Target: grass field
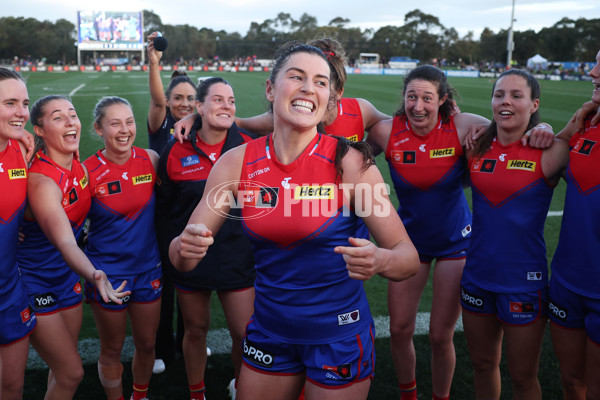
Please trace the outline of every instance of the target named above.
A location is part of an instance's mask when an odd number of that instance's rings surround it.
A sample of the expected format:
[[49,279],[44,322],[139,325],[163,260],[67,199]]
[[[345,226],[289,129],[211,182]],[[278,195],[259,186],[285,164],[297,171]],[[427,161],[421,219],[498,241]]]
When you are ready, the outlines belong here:
[[[134,108],[138,130],[136,146],[147,147],[146,117],[149,103],[147,74],[140,72],[118,72],[96,73],[69,72],[65,73],[32,73],[27,75],[29,95],[32,102],[47,94],[63,94],[70,95],[82,122],[81,158],[86,158],[102,147],[102,143],[92,130],[92,113],[94,105],[104,95],[115,95],[127,98]],[[541,81],[542,91],[540,112],[543,121],[550,123],[556,131],[560,130],[578,107],[591,96],[591,84],[584,82],[560,81]],[[344,92],[347,97],[360,97],[368,99],[381,111],[390,114],[396,110],[400,102],[402,78],[395,76],[372,76],[350,75]],[[238,116],[245,117],[262,113],[266,108],[264,93],[266,73],[213,73],[229,80],[235,91]],[[449,78],[450,83],[459,93],[458,104],[463,112],[472,112],[491,118],[490,100],[492,81],[484,78]],[[389,352],[389,338],[377,339],[377,377],[373,385],[370,398],[375,399],[399,398]],[[187,392],[183,363],[178,359],[164,375],[154,376],[151,384],[153,399],[185,398]],[[473,398],[472,375],[463,333],[457,332],[455,339],[457,350],[457,366],[452,392],[453,398]],[[210,357],[207,375],[208,399],[215,400],[227,398],[225,388],[232,374],[229,358],[224,353]],[[551,350],[551,344],[547,334],[545,341],[540,377],[544,390],[544,399],[561,399],[556,360]],[[429,348],[426,335],[416,338],[418,364],[419,398],[430,398]],[[376,277],[365,284],[374,317],[387,316],[386,296],[387,290],[386,280]],[[86,376],[76,398],[97,399],[104,398],[94,365],[86,365]],[[42,398],[46,370],[32,369],[26,373],[25,399]],[[548,217],[545,231],[549,260],[554,252],[560,226],[560,216]],[[98,337],[89,309],[85,306],[85,317],[80,339]],[[212,329],[223,329],[226,325],[216,297],[212,309]],[[564,197],[564,182],[560,183],[554,194],[551,211],[561,211]],[[428,311],[431,303],[431,288],[429,284],[421,300],[420,311]],[[389,183],[389,173],[384,159],[379,156],[378,164],[385,178]],[[503,398],[510,398],[510,390],[505,375]],[[210,74],[190,72],[192,79]],[[171,73],[163,72],[162,76],[166,86]],[[130,382],[130,373],[126,372],[125,382]],[[392,201],[397,201],[392,192]],[[127,370],[131,363],[126,363]]]

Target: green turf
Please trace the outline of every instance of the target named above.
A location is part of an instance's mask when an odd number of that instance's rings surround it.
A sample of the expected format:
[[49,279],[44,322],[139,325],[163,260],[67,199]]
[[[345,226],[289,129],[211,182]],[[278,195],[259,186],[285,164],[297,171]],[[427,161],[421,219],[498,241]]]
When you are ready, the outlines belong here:
[[[118,95],[126,98],[133,104],[138,130],[136,146],[147,147],[146,117],[149,103],[147,74],[142,72],[121,73],[117,72],[99,73],[69,72],[65,73],[32,73],[27,75],[29,95],[32,102],[47,94],[68,94],[77,89],[71,97],[82,122],[81,158],[86,158],[102,147],[102,142],[92,131],[92,110],[99,98],[105,95]],[[542,93],[540,111],[542,120],[551,124],[556,132],[560,130],[578,107],[590,98],[592,87],[589,82],[559,81],[541,81]],[[349,75],[345,91],[346,97],[360,97],[368,99],[382,112],[392,114],[400,105],[402,77],[386,76]],[[266,73],[206,73],[188,72],[194,81],[197,77],[219,75],[229,80],[235,90],[238,115],[244,117],[260,114],[266,110],[264,95]],[[490,118],[492,80],[485,78],[449,78],[449,82],[459,92],[458,104],[463,112],[473,112]],[[377,378],[373,386],[371,399],[386,399],[398,396],[389,353],[389,339],[378,339],[378,357]],[[458,364],[453,386],[453,398],[472,398],[472,377],[463,335],[457,333],[458,353]],[[210,360],[207,376],[209,400],[225,398],[224,389],[231,376],[228,356],[217,356]],[[181,399],[185,397],[185,381],[182,362],[172,372],[153,378],[159,389],[152,399],[171,398],[177,393]],[[559,398],[560,387],[550,343],[546,337],[541,370],[544,398],[550,399]],[[365,284],[374,316],[387,315],[386,295],[388,286],[384,279],[376,277]],[[427,337],[423,336],[416,339],[419,380],[424,388],[419,398],[431,398],[427,391],[429,377]],[[86,378],[80,389],[78,398],[103,398],[96,377],[95,366],[86,366]],[[40,398],[43,390],[43,371],[27,371],[26,398]],[[557,243],[561,217],[549,217],[546,226],[546,236],[549,260]],[[81,337],[97,337],[91,313],[86,305]],[[213,302],[211,328],[227,327],[216,296]],[[562,210],[564,199],[564,183],[560,182],[550,209],[556,211]],[[431,281],[421,299],[420,311],[428,311],[431,303]],[[385,180],[390,182],[386,161],[379,155],[377,163]],[[161,74],[166,86],[171,73],[166,71]],[[392,188],[392,202],[398,204]],[[503,387],[507,387],[508,383],[505,378]],[[507,393],[503,398],[510,398]]]

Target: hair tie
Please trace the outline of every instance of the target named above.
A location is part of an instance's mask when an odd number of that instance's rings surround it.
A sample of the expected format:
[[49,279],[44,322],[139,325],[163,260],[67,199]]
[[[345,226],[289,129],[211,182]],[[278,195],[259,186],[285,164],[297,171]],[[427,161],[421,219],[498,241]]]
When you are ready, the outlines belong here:
[[330,51],[323,53],[325,54],[327,59],[330,60],[331,60],[331,58],[335,56],[335,53],[331,51]]

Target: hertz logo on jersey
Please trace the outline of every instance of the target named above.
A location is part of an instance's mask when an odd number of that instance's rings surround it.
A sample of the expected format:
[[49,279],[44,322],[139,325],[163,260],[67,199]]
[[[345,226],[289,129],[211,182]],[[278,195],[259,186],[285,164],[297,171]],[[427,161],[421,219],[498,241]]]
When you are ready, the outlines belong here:
[[294,188],[294,199],[299,200],[306,199],[304,200],[327,199],[334,199],[334,186],[330,185],[326,186],[298,186]]
[[26,169],[9,169],[8,171],[8,175],[10,180],[15,179],[22,179],[27,177]]
[[351,135],[353,136],[346,137],[349,141],[356,142],[358,142],[358,135]]
[[455,148],[453,147],[451,148],[439,149],[435,149],[430,151],[430,158],[435,158],[450,157],[455,155]]
[[88,183],[88,179],[87,176],[83,176],[81,180],[80,179],[80,184],[82,188],[85,188],[86,187]]
[[507,165],[507,169],[516,169],[528,171],[535,172],[536,164],[536,162],[529,161],[527,160],[509,160],[508,164]]
[[133,177],[133,184],[136,185],[146,183],[152,183],[152,175],[150,174],[145,174],[147,175],[142,175]]

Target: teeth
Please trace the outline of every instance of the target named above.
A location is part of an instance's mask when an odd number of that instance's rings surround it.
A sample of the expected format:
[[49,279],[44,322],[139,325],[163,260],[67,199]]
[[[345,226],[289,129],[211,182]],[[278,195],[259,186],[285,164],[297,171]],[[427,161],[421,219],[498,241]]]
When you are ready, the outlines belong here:
[[292,103],[292,104],[294,107],[306,109],[308,111],[312,111],[313,109],[313,105],[311,102],[307,101],[299,100],[297,100]]
[[10,125],[18,127],[22,127],[23,126],[23,122],[9,122],[9,126]]
[[512,115],[512,113],[508,111],[502,111],[501,110],[500,115]]
[[71,131],[67,132],[64,136],[76,136],[77,132],[75,131]]

